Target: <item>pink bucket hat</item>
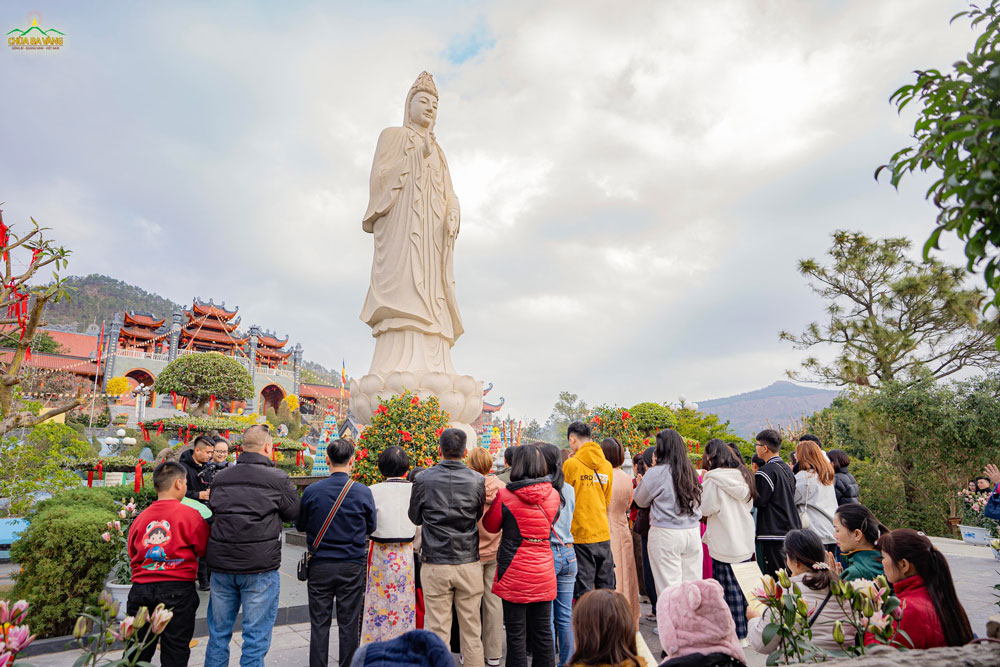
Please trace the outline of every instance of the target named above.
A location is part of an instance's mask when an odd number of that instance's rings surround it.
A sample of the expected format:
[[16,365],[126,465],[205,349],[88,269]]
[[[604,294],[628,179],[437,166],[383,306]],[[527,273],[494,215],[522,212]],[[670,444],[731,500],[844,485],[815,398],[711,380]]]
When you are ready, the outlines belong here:
[[746,658],[736,634],[735,624],[725,600],[722,586],[714,579],[687,582],[670,587],[661,594],[657,602],[657,618],[658,632],[662,647],[670,658],[697,653],[725,653],[745,663]]

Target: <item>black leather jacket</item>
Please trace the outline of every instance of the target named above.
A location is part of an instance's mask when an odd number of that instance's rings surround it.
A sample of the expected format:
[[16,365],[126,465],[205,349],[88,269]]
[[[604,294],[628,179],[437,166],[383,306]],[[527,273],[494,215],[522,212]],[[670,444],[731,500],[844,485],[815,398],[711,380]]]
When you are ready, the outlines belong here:
[[408,512],[410,522],[422,527],[421,537],[422,543],[421,552],[422,562],[436,564],[460,564],[477,562],[479,558],[479,532],[477,522],[482,517],[485,503],[485,478],[458,460],[443,460],[436,465],[418,474],[413,483]]
[[849,472],[847,467],[843,467],[835,473],[835,490],[838,506],[850,503],[859,503],[859,486],[853,475]]
[[207,549],[206,558],[209,568],[214,571],[243,574],[263,573],[277,569],[281,563],[281,542],[282,522],[295,521],[299,512],[299,499],[296,489],[285,472],[275,467],[272,461],[260,453],[244,452],[239,457],[236,465],[218,471],[211,486],[208,504],[214,518]]

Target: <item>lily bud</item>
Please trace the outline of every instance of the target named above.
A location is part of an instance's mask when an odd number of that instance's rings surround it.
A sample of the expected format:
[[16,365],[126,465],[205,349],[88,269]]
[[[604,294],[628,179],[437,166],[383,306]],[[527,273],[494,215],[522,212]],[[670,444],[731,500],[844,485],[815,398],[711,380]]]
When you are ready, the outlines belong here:
[[138,630],[145,626],[149,619],[149,612],[147,607],[143,606],[139,608],[139,609],[135,617],[134,622],[134,627]]
[[81,616],[77,619],[72,636],[76,639],[80,639],[85,637],[91,631],[91,623],[85,616]]
[[845,641],[845,637],[842,626],[842,622],[838,620],[835,622],[833,632],[833,640],[839,644],[843,644]]
[[164,604],[160,603],[155,609],[151,617],[151,631],[156,635],[161,634],[173,616],[173,612],[166,609]]
[[122,519],[128,518],[127,517],[127,513],[124,509],[119,511],[118,516]]
[[7,625],[10,621],[10,615],[9,604],[7,600],[0,600],[0,625]]
[[797,600],[797,605],[798,613],[804,618],[808,618],[809,614],[809,610],[807,604],[803,598],[799,597]]
[[99,606],[105,609],[109,609],[115,601],[108,591],[102,590],[100,594],[99,593],[98,604]]
[[110,542],[111,538],[111,536],[109,532],[105,532],[101,534],[101,539],[106,542]]
[[875,582],[878,587],[882,589],[888,589],[889,587],[887,579],[884,575],[881,574],[876,577]]
[[121,531],[121,527],[122,527],[121,521],[117,520],[113,522],[113,526],[116,531]]
[[865,599],[862,609],[862,614],[867,618],[871,618],[875,611],[872,603],[870,599]]
[[784,569],[778,570],[778,580],[781,585],[786,589],[791,588],[791,582],[787,573]]

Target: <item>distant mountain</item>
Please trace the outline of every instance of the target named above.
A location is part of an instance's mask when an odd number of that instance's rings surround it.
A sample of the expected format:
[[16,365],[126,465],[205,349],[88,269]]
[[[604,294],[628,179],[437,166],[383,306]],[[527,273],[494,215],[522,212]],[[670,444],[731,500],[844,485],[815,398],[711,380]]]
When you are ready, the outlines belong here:
[[95,322],[99,328],[103,320],[110,324],[116,313],[129,310],[151,313],[159,317],[165,317],[169,320],[173,312],[182,306],[158,295],[116,279],[98,274],[93,274],[86,276],[70,276],[65,283],[71,288],[69,301],[62,301],[56,304],[50,304],[45,308],[43,316],[48,325],[82,331]]
[[744,437],[750,437],[766,427],[768,422],[774,425],[785,423],[810,415],[829,406],[834,399],[839,395],[838,391],[801,386],[787,381],[778,381],[765,388],[729,397],[697,402],[699,411],[717,414],[723,422],[729,420],[732,430]]

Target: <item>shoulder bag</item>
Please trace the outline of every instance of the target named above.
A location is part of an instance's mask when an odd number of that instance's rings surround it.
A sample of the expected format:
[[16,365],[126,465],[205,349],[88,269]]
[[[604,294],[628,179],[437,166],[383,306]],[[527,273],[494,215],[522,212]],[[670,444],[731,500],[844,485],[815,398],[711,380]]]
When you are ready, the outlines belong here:
[[329,526],[346,496],[349,490],[354,484],[353,480],[348,479],[330,511],[316,538],[313,543],[302,556],[297,567],[297,577],[299,581],[307,581],[309,576],[309,569],[311,560],[318,548]]

